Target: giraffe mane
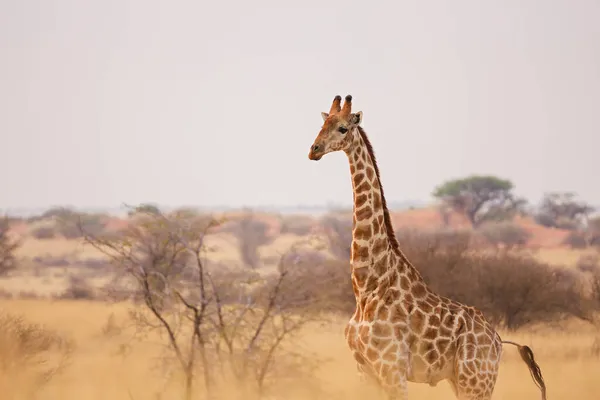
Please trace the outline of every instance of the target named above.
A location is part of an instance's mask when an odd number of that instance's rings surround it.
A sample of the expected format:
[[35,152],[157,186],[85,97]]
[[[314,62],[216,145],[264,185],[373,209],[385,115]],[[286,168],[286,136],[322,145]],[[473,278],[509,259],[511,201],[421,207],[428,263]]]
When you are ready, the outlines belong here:
[[397,238],[396,238],[391,219],[384,194],[384,192],[380,177],[380,174],[373,147],[366,133],[362,127],[358,126],[358,130],[370,156],[374,167],[375,172],[379,185],[381,194],[383,211],[384,213],[384,222],[389,242],[392,248],[397,254],[402,255]]

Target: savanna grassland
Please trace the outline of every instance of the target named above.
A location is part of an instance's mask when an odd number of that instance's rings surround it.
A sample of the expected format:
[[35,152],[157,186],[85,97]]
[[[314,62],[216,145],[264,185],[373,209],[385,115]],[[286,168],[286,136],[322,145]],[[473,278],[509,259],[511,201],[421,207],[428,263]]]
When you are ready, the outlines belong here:
[[[274,215],[244,212],[213,217],[183,209],[179,213],[157,214],[138,211],[127,218],[88,216],[75,225],[64,222],[70,215],[48,215],[35,219],[11,221],[9,236],[19,241],[13,255],[18,263],[0,278],[0,399],[154,399],[207,398],[207,385],[213,398],[233,399],[264,398],[307,399],[317,398],[363,399],[378,392],[358,379],[354,361],[344,342],[343,328],[354,307],[349,275],[349,226],[347,214],[340,213],[319,217]],[[498,327],[502,337],[531,346],[544,375],[550,399],[596,399],[600,390],[600,333],[597,323],[600,300],[600,272],[596,248],[565,245],[569,230],[547,229],[522,216],[507,224],[473,230],[458,216],[444,229],[435,210],[423,209],[393,214],[403,248],[431,286],[443,294],[480,307]],[[530,399],[541,396],[516,350],[506,345],[494,399]],[[410,396],[414,399],[453,399],[449,386],[444,381],[436,387],[410,384]]]

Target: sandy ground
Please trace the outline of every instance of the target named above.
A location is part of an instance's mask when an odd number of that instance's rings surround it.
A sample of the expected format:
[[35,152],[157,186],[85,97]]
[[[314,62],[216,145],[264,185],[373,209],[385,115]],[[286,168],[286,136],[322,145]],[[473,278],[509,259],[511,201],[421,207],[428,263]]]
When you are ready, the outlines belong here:
[[[161,392],[164,398],[182,398],[176,378],[167,382],[165,372],[158,369],[161,352],[158,338],[132,341],[126,331],[109,336],[102,331],[111,315],[117,325],[126,322],[129,307],[126,303],[108,304],[79,301],[4,300],[0,304],[0,310],[25,316],[29,321],[42,324],[72,339],[76,345],[71,364],[63,374],[54,378],[36,398],[69,400],[74,399],[151,399]],[[529,344],[533,349],[547,382],[549,399],[597,399],[600,388],[598,377],[600,358],[593,353],[593,343],[600,335],[586,324],[573,322],[560,331],[542,327],[510,334],[503,332],[503,337]],[[313,376],[328,393],[327,398],[364,399],[366,395],[373,398],[374,392],[357,379],[354,362],[343,340],[343,318],[331,316],[331,325],[323,327],[311,326],[301,333],[301,345],[322,360]],[[538,389],[531,380],[527,369],[520,359],[515,349],[508,347],[505,351],[494,399],[540,399]],[[14,371],[10,379],[0,379],[0,391],[3,399],[21,399],[30,384],[24,371]],[[434,388],[420,384],[410,384],[411,399],[449,399],[454,397],[444,381]],[[299,394],[304,382],[291,380],[284,398],[313,398],[305,393]],[[244,398],[229,387],[228,399]]]

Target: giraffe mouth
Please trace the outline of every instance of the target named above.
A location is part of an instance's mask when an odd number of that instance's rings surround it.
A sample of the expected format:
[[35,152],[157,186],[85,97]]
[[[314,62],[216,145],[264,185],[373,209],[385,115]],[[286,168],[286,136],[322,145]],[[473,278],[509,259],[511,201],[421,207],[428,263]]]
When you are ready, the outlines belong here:
[[311,150],[309,153],[308,158],[311,160],[316,161],[320,160],[323,156],[323,153],[321,153],[315,152]]

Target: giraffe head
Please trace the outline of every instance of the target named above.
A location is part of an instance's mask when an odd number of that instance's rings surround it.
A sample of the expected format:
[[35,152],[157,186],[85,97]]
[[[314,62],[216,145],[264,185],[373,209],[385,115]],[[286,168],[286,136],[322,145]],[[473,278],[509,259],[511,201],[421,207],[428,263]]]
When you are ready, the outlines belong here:
[[359,134],[357,129],[362,120],[362,112],[351,113],[352,99],[352,95],[347,95],[342,108],[341,103],[342,97],[337,95],[334,99],[329,113],[321,112],[324,123],[321,129],[309,151],[309,159],[317,161],[321,159],[324,155],[331,152],[349,149],[354,141],[354,137]]

